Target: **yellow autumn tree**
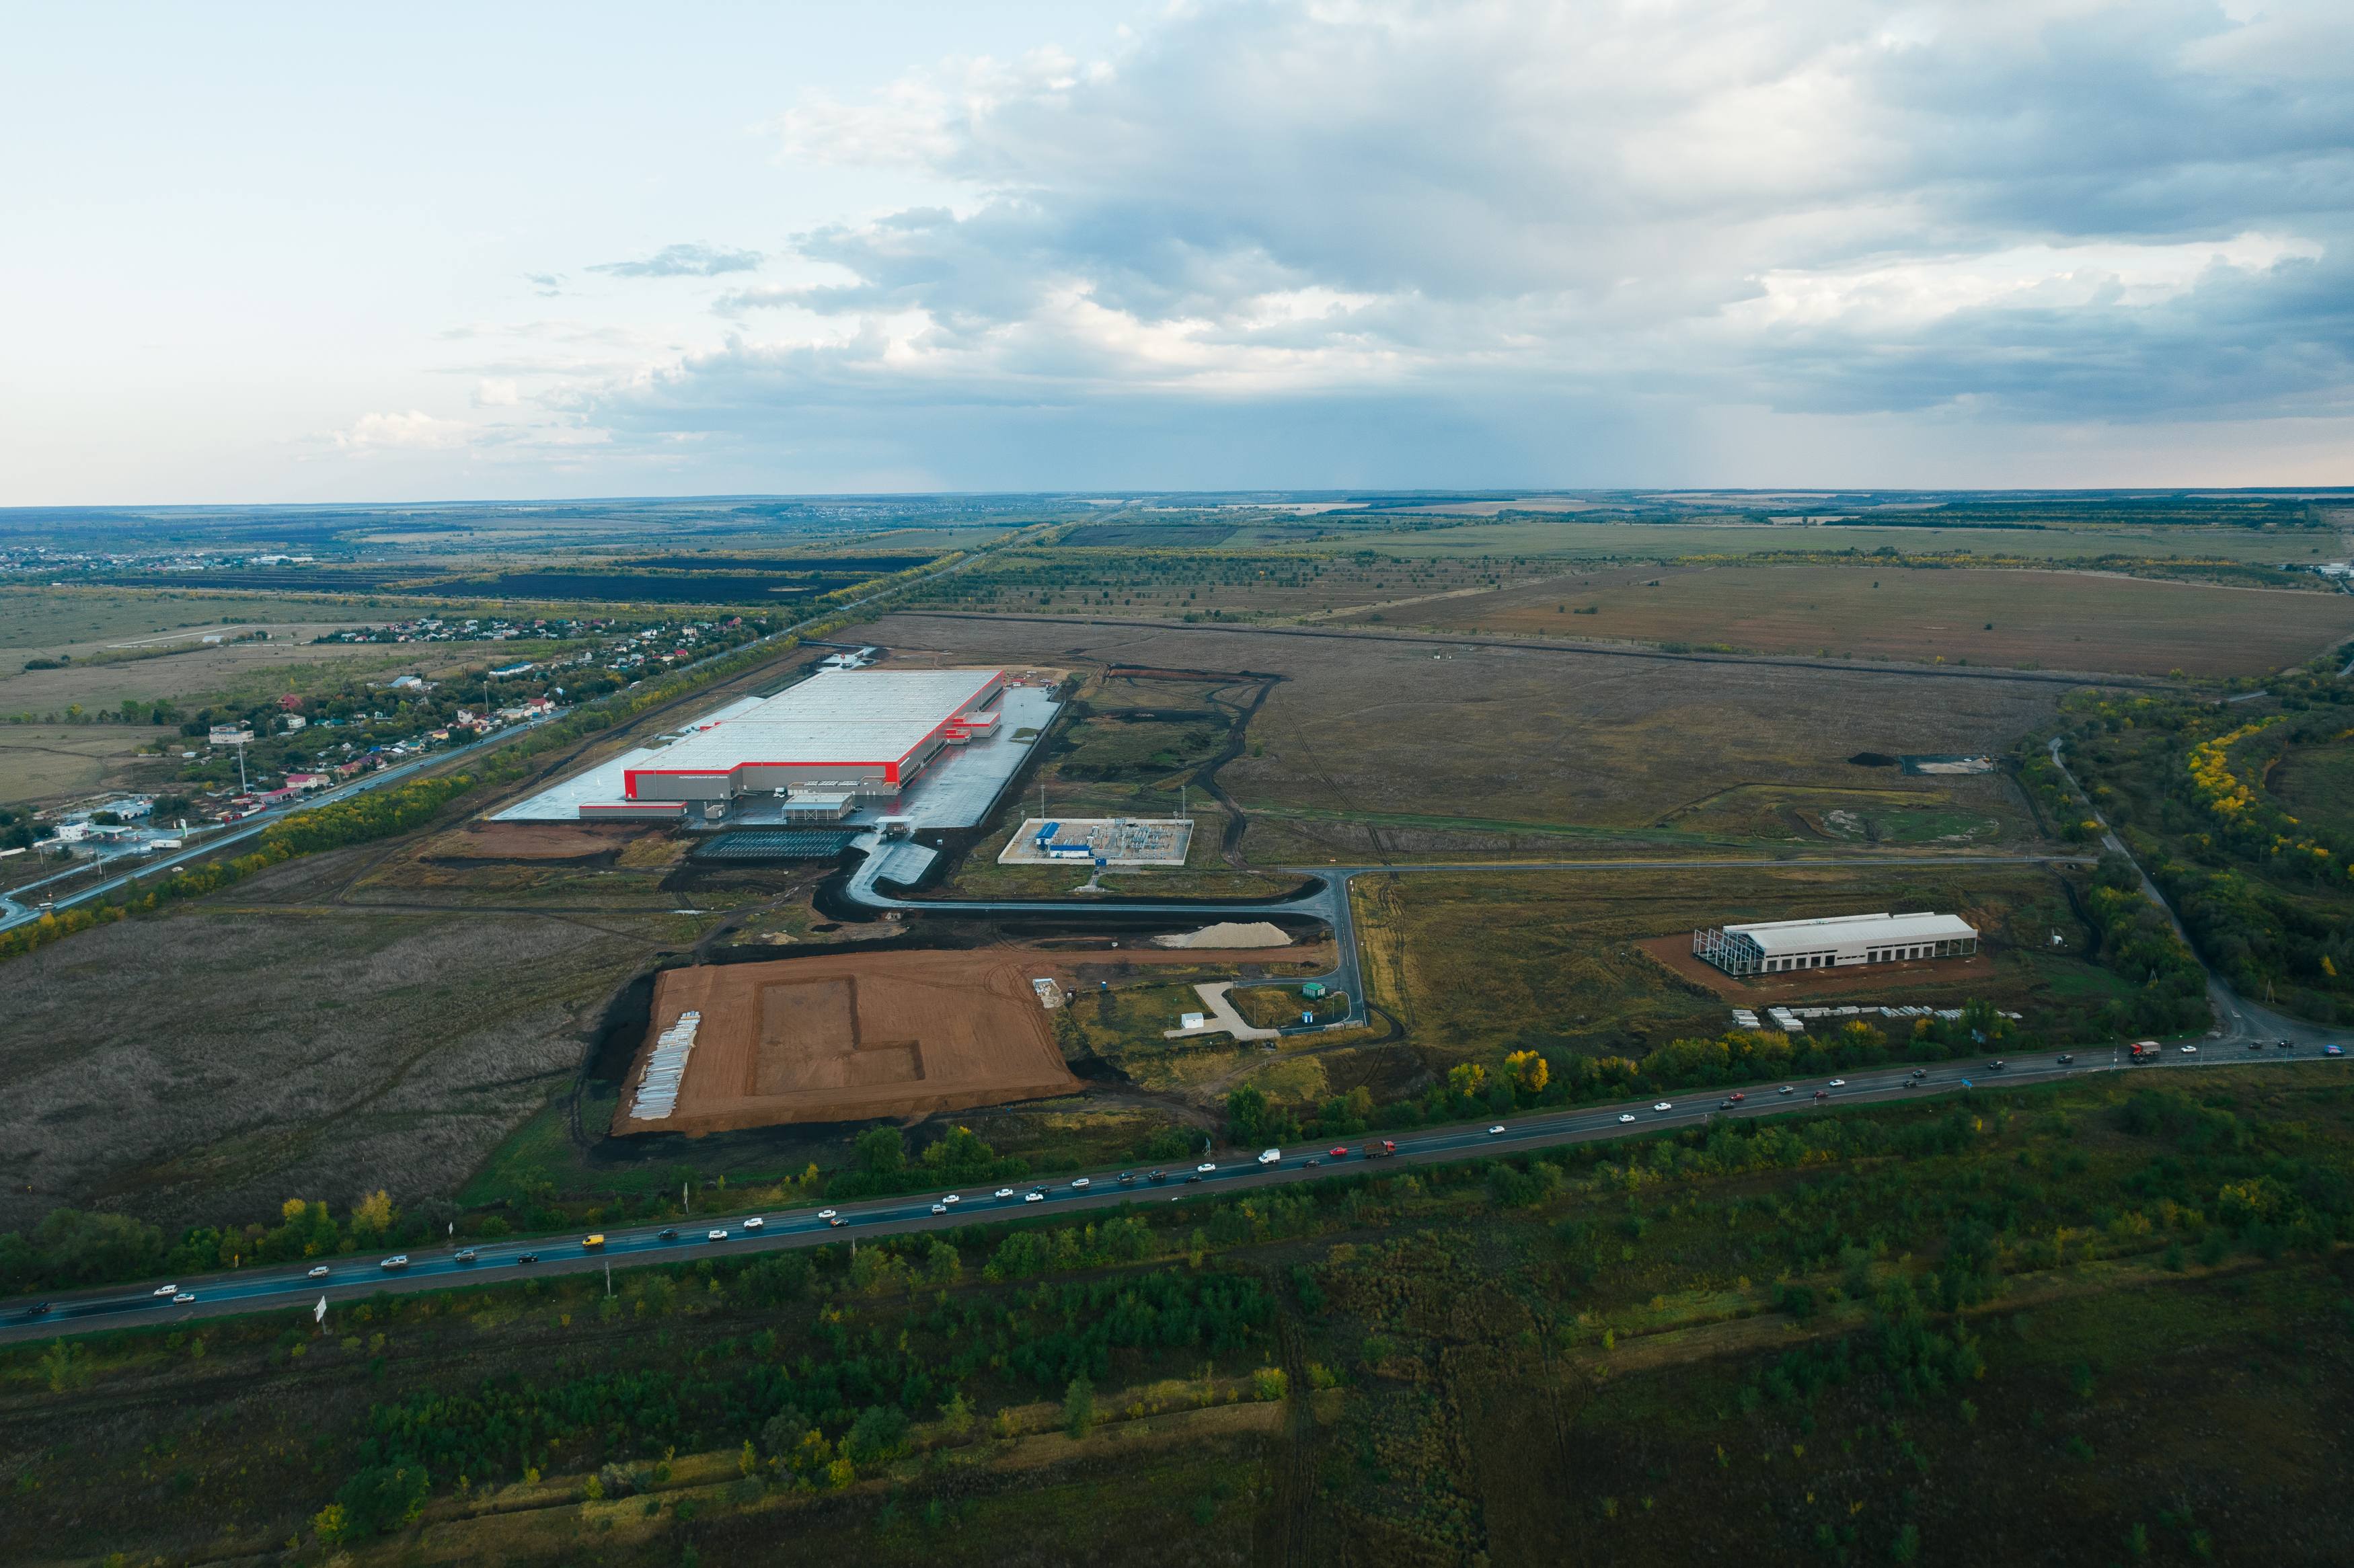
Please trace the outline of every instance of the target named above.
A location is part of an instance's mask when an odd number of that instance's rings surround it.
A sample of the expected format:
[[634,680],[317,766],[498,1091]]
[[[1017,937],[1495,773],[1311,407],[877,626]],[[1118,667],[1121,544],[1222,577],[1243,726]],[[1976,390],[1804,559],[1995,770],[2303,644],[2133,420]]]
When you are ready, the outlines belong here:
[[1522,1091],[1532,1096],[1541,1093],[1548,1086],[1550,1075],[1549,1065],[1538,1052],[1525,1050],[1509,1054],[1505,1059],[1505,1066],[1514,1076]]
[[394,1222],[394,1209],[387,1191],[380,1189],[364,1199],[353,1211],[352,1222],[355,1229],[377,1233],[388,1232]]

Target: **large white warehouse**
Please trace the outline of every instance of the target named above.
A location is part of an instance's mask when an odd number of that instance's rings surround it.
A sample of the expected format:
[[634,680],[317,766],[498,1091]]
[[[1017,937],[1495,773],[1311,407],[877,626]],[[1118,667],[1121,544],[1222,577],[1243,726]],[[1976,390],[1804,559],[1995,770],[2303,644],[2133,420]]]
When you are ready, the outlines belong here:
[[1926,912],[1894,914],[1885,912],[1787,921],[1733,925],[1693,932],[1693,954],[1735,976],[1965,956],[1976,953],[1979,931],[1957,916]]
[[943,746],[960,742],[994,725],[996,715],[979,711],[1005,683],[1001,670],[963,669],[923,672],[827,671],[734,716],[720,720],[623,771],[627,802],[709,801],[820,783],[885,798],[896,794],[915,778]]

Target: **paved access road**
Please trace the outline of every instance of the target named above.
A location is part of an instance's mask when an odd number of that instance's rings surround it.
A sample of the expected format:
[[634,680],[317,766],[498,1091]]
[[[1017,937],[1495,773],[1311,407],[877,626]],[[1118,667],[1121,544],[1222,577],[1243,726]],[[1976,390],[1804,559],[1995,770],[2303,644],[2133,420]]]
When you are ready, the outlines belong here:
[[[0,1342],[128,1327],[182,1323],[260,1310],[355,1300],[380,1290],[408,1292],[542,1274],[570,1274],[718,1255],[737,1255],[982,1223],[1214,1196],[1355,1171],[1366,1166],[1367,1138],[1356,1136],[1340,1159],[1324,1148],[1289,1147],[1277,1162],[1261,1165],[1251,1150],[1205,1156],[1214,1168],[1192,1181],[1198,1160],[1172,1163],[1159,1184],[1140,1170],[1127,1185],[1111,1171],[1015,1183],[1002,1199],[994,1188],[965,1189],[943,1214],[931,1212],[944,1192],[841,1204],[836,1227],[807,1209],[768,1213],[760,1229],[747,1231],[742,1212],[610,1230],[601,1247],[588,1247],[581,1234],[477,1244],[471,1262],[448,1246],[415,1250],[403,1268],[385,1270],[375,1256],[333,1258],[323,1280],[308,1277],[306,1262],[54,1296],[44,1313],[24,1299],[0,1307]],[[2010,1059],[1999,1072],[1984,1062],[1938,1064],[1916,1080],[1909,1067],[1885,1067],[1850,1074],[1837,1086],[1818,1079],[1746,1086],[1743,1101],[1727,1109],[1723,1087],[1671,1096],[1666,1112],[1646,1100],[1509,1117],[1499,1134],[1484,1124],[1394,1132],[1397,1163],[1416,1164],[1633,1137],[1723,1117],[1799,1116],[1842,1105],[1999,1091],[2108,1072],[2149,1075],[2316,1058],[2314,1048],[2229,1052],[2210,1043],[2192,1054],[2169,1045],[2159,1065],[2132,1066],[2121,1049]]]

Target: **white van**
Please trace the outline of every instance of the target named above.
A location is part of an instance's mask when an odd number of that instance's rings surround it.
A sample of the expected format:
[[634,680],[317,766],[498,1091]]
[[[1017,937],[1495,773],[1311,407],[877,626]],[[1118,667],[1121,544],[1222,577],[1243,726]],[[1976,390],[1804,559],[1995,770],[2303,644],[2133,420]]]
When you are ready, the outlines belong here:
[[1281,1156],[1279,1149],[1267,1149],[1257,1158],[1257,1161],[1261,1166],[1273,1165],[1279,1162]]

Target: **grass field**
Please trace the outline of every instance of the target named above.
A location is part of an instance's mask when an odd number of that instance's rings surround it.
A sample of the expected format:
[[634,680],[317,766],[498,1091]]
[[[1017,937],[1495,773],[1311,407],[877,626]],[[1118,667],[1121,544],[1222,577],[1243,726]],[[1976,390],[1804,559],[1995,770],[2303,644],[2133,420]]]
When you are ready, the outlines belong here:
[[[1369,639],[1288,637],[1253,632],[947,619],[909,614],[885,619],[868,634],[879,641],[949,647],[966,657],[1019,659],[1051,637],[1072,660],[1263,672],[1280,676],[1248,728],[1248,745],[1217,777],[1242,805],[1331,815],[1284,821],[1264,849],[1255,822],[1243,845],[1254,864],[1367,858],[1450,859],[1481,822],[1642,832],[1678,809],[1744,784],[1903,789],[1885,770],[1860,768],[1846,759],[1866,749],[1893,755],[1997,750],[2050,715],[2062,685],[1872,670],[1784,669],[1516,649],[1443,648]],[[1397,814],[1463,824],[1420,840],[1411,824],[1379,825]]]
[[309,622],[345,625],[388,618],[337,599],[277,594],[101,588],[0,587],[0,649],[56,652],[143,638],[184,628],[241,625],[280,627]]
[[[1890,527],[1844,524],[1808,526],[1712,524],[1659,524],[1518,519],[1424,531],[1353,531],[1317,547],[1371,549],[1410,557],[1522,556],[1664,559],[1679,556],[1892,548],[1906,553],[1970,549],[1978,553],[2069,559],[2115,554],[2217,558],[2266,564],[2343,558],[2349,545],[2345,532],[2100,524],[2037,529]],[[1247,531],[1228,540],[1228,548],[1241,548],[1254,542]]]
[[141,758],[140,752],[179,739],[175,731],[133,726],[0,724],[0,803],[37,803],[80,797],[107,789],[139,787],[166,776],[166,765],[160,758]]
[[1373,997],[1407,1023],[1409,1043],[1437,1062],[1474,1058],[1493,1066],[1517,1042],[1559,1042],[1583,1053],[1635,1054],[1671,1038],[1717,1035],[1731,1027],[1727,1002],[1636,950],[1635,942],[1727,922],[1900,909],[1932,909],[1960,914],[1984,931],[1993,973],[1857,974],[1834,992],[1808,993],[1805,1001],[1956,1006],[1973,994],[2024,1012],[2059,999],[2111,994],[2115,982],[2082,959],[2087,935],[2072,914],[2059,873],[2026,868],[1811,869],[1546,872],[1477,876],[1432,872],[1388,878],[1361,877],[1353,884]]
[[2270,591],[2079,573],[1907,569],[1870,566],[1665,568],[1634,582],[1627,572],[1590,588],[1558,582],[1434,602],[1384,618],[1437,630],[1719,646],[1749,652],[2155,674],[2176,670],[2204,676],[2253,674],[2301,662],[2354,634],[2354,596],[2329,592]]
[[2266,782],[2269,790],[2303,821],[2328,832],[2354,836],[2354,741],[2342,739],[2324,746],[2297,747],[2274,768]]
[[[313,644],[273,641],[239,643],[118,662],[70,665],[62,669],[24,670],[0,678],[0,715],[61,713],[71,704],[90,712],[115,708],[127,698],[149,703],[167,698],[186,708],[214,699],[258,698],[285,692],[308,692],[332,683],[408,671],[434,676],[467,665],[486,665],[493,657],[486,644],[399,649],[363,644]],[[498,656],[523,659],[545,656],[548,643],[497,643]]]
[[1663,818],[1659,825],[1733,842],[1806,846],[1880,844],[1893,847],[1987,848],[2033,843],[2038,834],[2014,785],[1999,775],[1905,778],[1888,768],[1877,776],[1889,781],[1884,787],[1743,785],[1692,803]]
[[344,910],[323,901],[364,852],[340,852],[291,863],[220,898],[184,906],[172,916],[106,926],[10,963],[0,1023],[0,1073],[13,1087],[0,1116],[0,1229],[32,1224],[55,1204],[119,1208],[165,1224],[261,1215],[295,1194],[345,1205],[379,1186],[413,1199],[444,1194],[571,1075],[606,998],[655,946],[617,915],[594,922],[520,915]]

